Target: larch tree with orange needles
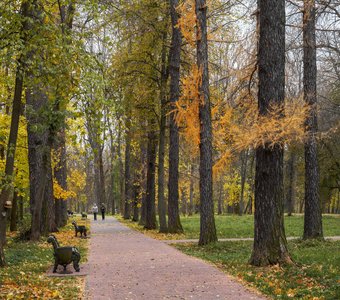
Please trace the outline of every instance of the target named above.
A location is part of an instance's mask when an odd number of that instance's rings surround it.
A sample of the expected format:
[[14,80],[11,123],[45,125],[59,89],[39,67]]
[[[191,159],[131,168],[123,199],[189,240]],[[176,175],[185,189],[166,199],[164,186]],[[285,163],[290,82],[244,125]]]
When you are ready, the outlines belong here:
[[[269,141],[256,147],[255,195],[255,226],[253,250],[250,263],[256,266],[263,266],[289,262],[291,261],[288,250],[283,221],[283,198],[284,193],[283,188],[283,156],[284,150],[280,143],[276,143],[270,147]],[[258,47],[258,75],[259,79],[258,96],[258,108],[260,116],[270,115],[270,111],[274,105],[282,108],[282,116],[284,112],[285,82],[285,0],[258,0],[259,42]]]
[[201,80],[199,86],[199,99],[200,141],[199,147],[200,149],[200,165],[199,169],[200,179],[199,187],[200,191],[200,233],[199,244],[202,245],[217,241],[216,230],[214,216],[213,189],[213,181],[212,170],[213,166],[212,141],[213,136],[212,131],[211,110],[209,84],[208,55],[207,28],[207,4],[205,0],[196,0],[195,7],[197,22],[197,64],[198,68],[201,72]]

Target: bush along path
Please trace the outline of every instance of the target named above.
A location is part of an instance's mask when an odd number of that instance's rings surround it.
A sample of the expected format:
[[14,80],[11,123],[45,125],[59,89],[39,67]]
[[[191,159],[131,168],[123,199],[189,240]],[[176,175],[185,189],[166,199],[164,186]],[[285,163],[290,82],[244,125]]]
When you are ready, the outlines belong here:
[[198,259],[186,255],[160,241],[151,238],[130,229],[120,223],[115,219],[110,217],[105,220],[92,221],[91,228],[92,236],[90,241],[89,266],[89,273],[86,284],[86,291],[87,299],[113,299],[117,300],[122,299],[265,299],[264,297],[246,289],[245,287],[214,267]]

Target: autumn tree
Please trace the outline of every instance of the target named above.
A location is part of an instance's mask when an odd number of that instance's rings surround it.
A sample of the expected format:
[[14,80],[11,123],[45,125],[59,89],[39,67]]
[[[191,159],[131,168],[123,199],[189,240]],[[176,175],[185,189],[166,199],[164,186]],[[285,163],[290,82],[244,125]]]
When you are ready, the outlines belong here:
[[[183,230],[180,220],[179,213],[179,189],[178,185],[179,177],[178,169],[179,161],[179,139],[178,126],[175,120],[175,115],[174,112],[170,113],[170,129],[169,152],[169,170],[168,193],[168,232],[173,233],[181,233]],[[179,18],[177,10],[179,2],[178,0],[170,0],[170,9],[172,29],[171,48],[169,56],[170,93],[169,99],[173,111],[180,94],[180,65],[182,38],[180,29],[178,27],[178,20]]]
[[212,170],[213,166],[212,139],[213,137],[212,132],[211,109],[209,87],[208,49],[207,30],[207,4],[205,0],[196,0],[195,7],[197,22],[197,65],[198,69],[201,73],[201,81],[199,87],[199,102],[200,138],[200,142],[199,146],[200,150],[200,167],[199,171],[200,177],[200,231],[199,245],[203,245],[217,241],[216,229],[215,225],[214,216],[213,189],[213,185]]
[[[276,144],[271,147],[266,143],[262,146],[258,146],[256,150],[255,198],[255,222],[254,243],[252,255],[250,261],[251,265],[262,266],[270,265],[281,263],[290,262],[290,256],[288,251],[283,222],[283,149],[280,144]],[[264,116],[269,114],[273,107],[281,107],[283,113],[285,89],[285,1],[281,0],[258,0],[258,20],[259,32],[258,55],[258,75],[259,79],[258,88],[258,108],[260,116]]]
[[23,48],[18,60],[17,65],[15,85],[15,90],[13,99],[12,116],[11,120],[10,133],[7,150],[6,159],[5,174],[6,178],[1,180],[2,189],[0,195],[0,266],[4,266],[6,263],[3,249],[6,239],[6,211],[4,211],[5,202],[9,200],[12,192],[11,184],[13,175],[15,154],[19,127],[19,119],[22,108],[22,94],[24,77],[26,60],[27,60],[27,44],[29,36],[30,24],[29,20],[35,18],[35,16],[32,12],[31,3],[23,1],[21,5],[19,17],[21,17],[21,36]]

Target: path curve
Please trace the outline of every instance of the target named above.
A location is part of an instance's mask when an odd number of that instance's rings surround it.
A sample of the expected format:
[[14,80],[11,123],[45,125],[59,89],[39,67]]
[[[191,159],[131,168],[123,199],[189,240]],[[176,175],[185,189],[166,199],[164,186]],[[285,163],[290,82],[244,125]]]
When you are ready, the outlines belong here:
[[160,299],[238,299],[267,299],[251,291],[221,271],[205,262],[196,258],[188,256],[161,241],[150,238],[123,225],[111,216],[105,220],[91,221],[91,232],[89,260],[89,274],[86,281],[86,299],[100,300],[141,299],[155,300]]

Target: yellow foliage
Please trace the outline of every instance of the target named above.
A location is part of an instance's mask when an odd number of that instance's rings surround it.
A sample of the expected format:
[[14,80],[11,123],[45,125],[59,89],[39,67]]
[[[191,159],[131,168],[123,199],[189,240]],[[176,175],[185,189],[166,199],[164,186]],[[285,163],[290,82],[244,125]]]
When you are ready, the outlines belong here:
[[178,21],[178,27],[181,31],[183,36],[188,42],[192,47],[194,47],[196,43],[196,30],[195,32],[196,24],[197,20],[195,10],[195,0],[185,0],[178,6],[177,10],[180,16],[179,20]]
[[58,183],[56,179],[53,179],[53,189],[54,197],[57,199],[61,200],[65,200],[69,198],[75,197],[77,195],[72,191],[68,191],[63,189]]
[[176,104],[176,121],[179,126],[183,126],[183,134],[185,138],[193,148],[193,152],[197,155],[200,139],[199,107],[200,101],[199,89],[201,82],[201,72],[196,65],[194,65],[191,72],[188,76],[183,79],[183,83],[182,94],[179,100]]
[[[25,118],[21,116],[20,118],[17,144],[15,158],[14,172],[13,185],[19,196],[25,197],[28,192],[29,182],[28,158],[27,133],[27,123]],[[0,114],[0,146],[6,151],[8,144],[9,132],[11,120],[11,116],[4,114]],[[4,176],[6,157],[0,159],[0,177]]]

